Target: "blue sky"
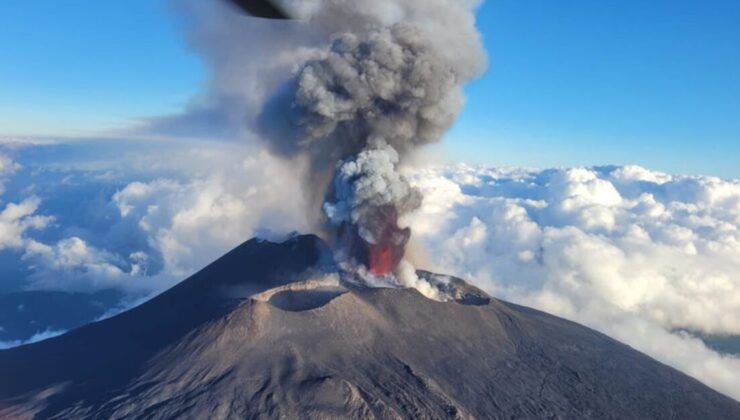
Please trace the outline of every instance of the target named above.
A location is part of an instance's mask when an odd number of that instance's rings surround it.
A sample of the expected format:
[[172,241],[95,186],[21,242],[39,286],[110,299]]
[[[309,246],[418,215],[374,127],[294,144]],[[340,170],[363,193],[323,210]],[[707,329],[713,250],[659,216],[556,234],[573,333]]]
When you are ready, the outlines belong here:
[[[740,3],[733,1],[568,1],[488,0],[480,10],[479,25],[485,37],[491,65],[487,74],[467,88],[469,102],[460,120],[447,137],[446,143],[456,159],[501,165],[558,166],[634,163],[669,172],[698,173],[740,178],[740,40]],[[0,18],[0,49],[3,53],[0,78],[0,135],[88,135],[125,125],[138,118],[176,112],[200,91],[207,75],[198,59],[186,46],[167,0],[133,0],[109,3],[87,0],[48,1],[44,0],[5,0]]]
[[7,134],[87,134],[126,124],[130,119],[177,111],[198,91],[205,76],[197,57],[187,49],[177,28],[177,21],[165,0],[132,0],[102,3],[90,0],[66,0],[60,3],[43,0],[4,0],[0,21],[0,49],[3,53],[3,64],[0,69],[0,132]]

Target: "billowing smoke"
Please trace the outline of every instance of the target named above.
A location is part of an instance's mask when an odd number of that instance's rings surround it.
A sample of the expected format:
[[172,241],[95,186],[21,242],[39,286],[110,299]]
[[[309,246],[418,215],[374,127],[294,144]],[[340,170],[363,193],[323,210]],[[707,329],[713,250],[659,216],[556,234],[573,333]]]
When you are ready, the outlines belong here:
[[411,233],[409,228],[401,229],[398,225],[399,216],[417,209],[421,204],[421,193],[409,185],[408,181],[398,172],[399,156],[395,149],[381,138],[371,138],[368,145],[360,153],[348,160],[342,162],[337,169],[334,181],[333,190],[323,208],[330,223],[339,228],[341,244],[340,249],[367,267],[373,275],[382,276],[393,272],[401,261]]
[[[356,154],[367,147],[371,140],[382,138],[397,151],[405,153],[421,145],[437,141],[455,119],[462,105],[461,81],[451,63],[435,53],[424,32],[414,25],[400,23],[388,28],[373,30],[365,35],[347,32],[336,35],[321,57],[309,61],[301,69],[287,91],[282,93],[264,115],[263,124],[267,126],[268,141],[277,142],[280,152],[293,153],[311,152],[318,161],[332,161]],[[274,125],[279,120],[298,130],[288,135],[283,131],[272,137]],[[289,121],[282,120],[279,116],[289,116]]]
[[206,103],[193,108],[197,115],[225,114],[216,119],[221,125],[226,121],[237,121],[243,131],[260,139],[275,155],[307,162],[306,186],[323,212],[323,226],[336,242],[340,258],[356,266],[362,266],[377,277],[389,276],[398,271],[411,231],[399,225],[399,219],[421,206],[422,194],[411,186],[399,170],[407,157],[421,146],[438,141],[455,120],[463,104],[462,84],[484,70],[485,58],[473,12],[478,2],[467,0],[295,0],[282,2],[299,20],[291,22],[263,21],[236,16],[224,3],[217,1],[205,7],[202,1],[190,3],[195,30],[191,41],[204,53],[214,72],[213,90]]

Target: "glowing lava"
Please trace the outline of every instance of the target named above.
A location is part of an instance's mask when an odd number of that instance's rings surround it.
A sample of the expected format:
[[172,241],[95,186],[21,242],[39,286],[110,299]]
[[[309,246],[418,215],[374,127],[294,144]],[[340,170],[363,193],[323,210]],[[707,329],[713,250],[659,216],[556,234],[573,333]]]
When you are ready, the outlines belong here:
[[365,266],[369,274],[378,277],[393,275],[399,264],[404,259],[405,249],[411,235],[411,230],[407,228],[399,228],[397,213],[391,206],[377,209],[373,214],[367,216],[373,222],[373,230],[377,236],[364,238],[360,233],[357,225],[344,224],[339,232],[340,238],[339,247],[345,249],[354,261]]
[[375,227],[374,231],[378,233],[376,237],[377,243],[369,243],[364,241],[360,238],[363,243],[359,248],[364,251],[360,258],[365,264],[371,274],[378,277],[392,275],[400,262],[404,258],[405,249],[411,234],[410,228],[402,229],[398,226],[398,215],[396,210],[391,207],[384,207],[377,210],[371,217],[375,223]]
[[368,245],[368,267],[371,274],[379,277],[388,275],[392,273],[394,269],[394,250],[392,246],[388,244],[380,244],[376,245]]

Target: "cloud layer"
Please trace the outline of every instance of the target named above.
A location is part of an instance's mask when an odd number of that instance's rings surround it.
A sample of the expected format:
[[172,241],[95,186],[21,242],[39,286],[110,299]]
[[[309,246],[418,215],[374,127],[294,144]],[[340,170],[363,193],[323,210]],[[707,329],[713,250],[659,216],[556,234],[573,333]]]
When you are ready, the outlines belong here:
[[[740,360],[716,353],[688,333],[740,335],[740,183],[709,177],[674,176],[632,166],[543,170],[457,166],[407,168],[404,175],[426,196],[420,209],[401,222],[414,228],[413,262],[419,267],[464,277],[500,298],[541,309],[594,327],[739,399]],[[26,289],[91,291],[111,288],[139,292],[159,292],[198,270],[243,241],[255,235],[277,239],[294,230],[307,231],[316,223],[303,210],[313,197],[304,197],[296,168],[253,148],[222,144],[178,143],[125,144],[109,147],[98,143],[69,146],[30,146],[10,159],[15,169],[5,177],[8,187],[0,208],[0,256],[20,255],[2,260],[17,263]],[[320,212],[321,197],[313,203]]]
[[37,229],[42,229],[46,227],[52,219],[48,217],[34,215],[39,206],[40,201],[37,197],[31,196],[17,203],[11,202],[6,203],[2,201],[2,197],[5,190],[5,183],[9,177],[16,173],[22,167],[8,156],[4,154],[0,153],[0,251],[22,249],[26,243],[25,233],[30,230]]
[[[27,170],[17,174],[14,195],[28,197],[0,208],[0,251],[11,251],[20,255],[20,264],[29,272],[23,284],[26,289],[78,291],[92,291],[114,288],[130,291],[159,292],[192,274],[240,243],[256,235],[278,240],[294,230],[309,231],[311,215],[304,212],[308,198],[304,196],[297,178],[289,175],[301,162],[286,163],[262,151],[233,145],[213,144],[169,144],[152,143],[132,155],[126,144],[113,147],[117,158],[98,156],[88,160],[84,152],[90,145],[74,145],[73,154],[80,160],[62,161],[58,155],[66,156],[71,153],[42,147],[33,150],[33,161]],[[166,154],[170,157],[168,165],[152,164],[146,170],[139,166],[148,156]]]
[[433,262],[433,269],[466,278],[501,298],[531,306],[595,327],[736,397],[740,396],[740,360],[718,355],[679,330],[698,331],[710,334],[740,334],[740,203],[740,183],[709,177],[672,176],[633,166],[550,170],[497,169],[463,166],[417,169],[410,172],[415,185],[425,193],[426,200],[419,214],[408,220],[428,254],[427,263]]
[[[285,175],[285,164],[272,158],[264,152],[251,156],[247,156],[230,166],[223,167],[202,178],[183,180],[159,178],[149,182],[132,182],[114,194],[112,201],[119,211],[120,217],[138,228],[137,234],[144,235],[149,246],[160,258],[163,271],[171,275],[184,277],[209,263],[233,247],[255,235],[266,237],[280,237],[294,230],[308,230],[308,216],[302,213],[304,199],[296,181]],[[145,260],[149,255],[142,255],[140,259]],[[146,274],[141,269],[138,274]]]

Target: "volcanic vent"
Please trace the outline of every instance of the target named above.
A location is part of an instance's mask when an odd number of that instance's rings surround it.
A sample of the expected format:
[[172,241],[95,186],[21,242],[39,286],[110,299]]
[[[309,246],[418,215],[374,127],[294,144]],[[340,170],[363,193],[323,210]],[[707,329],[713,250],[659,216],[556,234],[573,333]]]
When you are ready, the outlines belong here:
[[[338,259],[348,271],[409,285],[398,273],[412,232],[401,223],[404,217],[421,207],[422,195],[402,174],[401,168],[407,158],[422,146],[438,141],[455,120],[463,104],[462,85],[481,71],[484,59],[471,8],[459,2],[444,0],[437,7],[450,13],[429,14],[426,3],[383,0],[390,9],[397,8],[400,15],[390,20],[382,11],[384,6],[345,1],[316,3],[316,8],[294,30],[304,34],[310,45],[288,55],[297,59],[291,72],[269,89],[255,123],[259,136],[275,155],[306,162],[305,187],[313,197],[323,197],[321,229],[327,232]],[[459,31],[453,35],[433,32],[438,27],[456,27]]]
[[420,205],[421,195],[397,172],[398,154],[382,140],[375,140],[370,149],[362,151],[356,158],[342,163],[339,167],[335,176],[333,189],[329,195],[334,199],[323,204],[325,211],[335,236],[339,260],[344,263],[345,268],[360,264],[376,277],[392,276],[404,256],[406,246],[411,235],[411,229],[399,227],[399,215],[414,210]]
[[279,2],[296,20],[272,22],[234,18],[231,8],[219,7],[220,2],[192,2],[188,21],[192,43],[209,63],[213,81],[203,109],[197,107],[192,115],[198,122],[205,114],[219,122],[219,130],[258,140],[267,150],[291,164],[285,176],[299,175],[305,189],[307,223],[312,231],[324,233],[349,273],[369,276],[368,283],[379,281],[408,285],[420,279],[404,279],[401,273],[414,272],[405,259],[405,248],[411,234],[406,220],[422,203],[421,193],[402,175],[402,168],[420,148],[439,141],[456,119],[464,104],[463,85],[484,72],[487,60],[475,18],[478,1],[456,0],[315,0],[283,0]]

